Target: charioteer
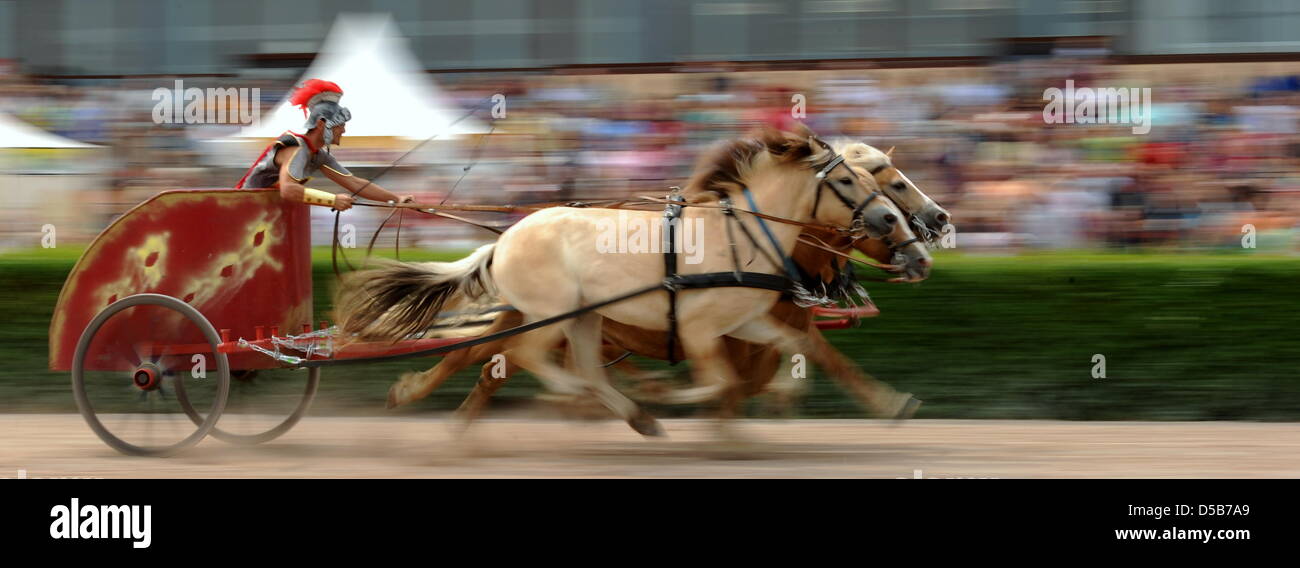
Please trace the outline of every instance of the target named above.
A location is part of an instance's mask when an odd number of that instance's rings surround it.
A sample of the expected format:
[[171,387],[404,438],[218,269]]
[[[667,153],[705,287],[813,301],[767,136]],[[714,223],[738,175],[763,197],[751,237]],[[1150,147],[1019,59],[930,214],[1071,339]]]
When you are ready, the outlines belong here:
[[[288,101],[302,109],[306,118],[304,134],[287,131],[265,149],[237,184],[235,188],[278,188],[283,199],[328,207],[341,211],[351,209],[355,196],[383,202],[410,202],[415,199],[411,195],[399,196],[370,181],[353,175],[332,156],[328,146],[340,143],[352,113],[338,103],[344,93],[336,83],[310,78],[297,87]],[[348,192],[335,194],[305,186],[318,171]]]

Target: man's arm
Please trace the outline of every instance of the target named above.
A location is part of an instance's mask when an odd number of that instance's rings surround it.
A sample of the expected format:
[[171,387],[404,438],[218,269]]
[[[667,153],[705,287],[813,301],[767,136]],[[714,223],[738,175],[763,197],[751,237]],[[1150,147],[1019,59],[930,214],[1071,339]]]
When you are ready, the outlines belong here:
[[414,201],[413,196],[398,196],[376,184],[365,179],[354,176],[335,159],[332,154],[326,153],[323,157],[323,163],[320,170],[327,177],[342,187],[348,190],[350,194],[381,202],[391,201],[400,203]]
[[328,167],[322,167],[321,171],[331,180],[355,195],[376,201],[385,202],[391,201],[399,203],[413,201],[413,196],[399,196],[367,180],[348,174],[342,174]]
[[[305,187],[302,183],[307,180],[293,176],[295,160],[303,159],[299,154],[300,147],[293,147],[292,151],[286,158],[282,159],[277,154],[277,160],[280,164],[279,171],[279,183],[280,193],[283,199],[294,202],[304,202],[314,205],[321,205],[342,211],[352,208],[352,199],[349,194],[339,194],[331,196],[327,193]],[[314,193],[308,201],[309,193]]]

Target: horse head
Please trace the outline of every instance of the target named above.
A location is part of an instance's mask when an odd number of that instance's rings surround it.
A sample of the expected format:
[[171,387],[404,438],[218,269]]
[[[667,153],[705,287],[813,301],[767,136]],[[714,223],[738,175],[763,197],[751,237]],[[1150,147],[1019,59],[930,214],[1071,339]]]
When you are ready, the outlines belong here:
[[900,207],[917,226],[917,232],[923,234],[927,241],[932,241],[943,233],[945,227],[951,223],[951,214],[923,192],[899,170],[892,163],[892,148],[888,153],[861,142],[841,141],[836,144],[836,149],[845,156],[845,160],[851,164],[860,167],[870,174],[884,193]]

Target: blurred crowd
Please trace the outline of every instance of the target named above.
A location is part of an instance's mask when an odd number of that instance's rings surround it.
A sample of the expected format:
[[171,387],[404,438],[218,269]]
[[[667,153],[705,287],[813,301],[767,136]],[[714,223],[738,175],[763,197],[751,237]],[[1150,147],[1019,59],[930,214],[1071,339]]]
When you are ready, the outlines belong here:
[[[486,203],[513,203],[660,194],[689,177],[696,156],[708,145],[767,123],[781,128],[803,121],[826,139],[852,138],[892,151],[895,166],[954,214],[960,248],[987,249],[1121,247],[1190,250],[1241,247],[1244,226],[1254,226],[1259,247],[1293,252],[1300,215],[1300,77],[1261,75],[1249,81],[1169,80],[1136,84],[1099,60],[1012,62],[957,72],[944,67],[890,78],[885,70],[830,70],[774,73],[713,71],[653,75],[433,75],[436,82],[461,109],[472,109],[502,92],[508,100],[506,118],[491,122],[491,136],[459,140],[437,163],[406,167],[381,183],[395,190],[417,193],[423,199]],[[74,85],[12,76],[0,78],[0,110],[54,134],[105,146],[111,159],[107,183],[85,196],[99,227],[157,190],[181,187],[230,187],[245,166],[215,166],[203,160],[200,141],[228,134],[231,126],[157,125],[151,119],[149,93],[161,80],[94,81]],[[1044,89],[1063,86],[1068,77],[1078,86],[1151,87],[1152,128],[1148,134],[1133,134],[1131,124],[1047,124],[1043,119]],[[264,109],[271,109],[291,84],[214,77],[213,86],[261,86]],[[436,247],[442,220],[408,233],[419,244]]]

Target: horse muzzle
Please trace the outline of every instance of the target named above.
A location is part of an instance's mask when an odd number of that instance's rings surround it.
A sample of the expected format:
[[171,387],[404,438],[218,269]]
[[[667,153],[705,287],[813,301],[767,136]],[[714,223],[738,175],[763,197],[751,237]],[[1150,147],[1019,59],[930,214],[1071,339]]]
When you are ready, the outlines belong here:
[[900,275],[895,281],[900,282],[920,282],[928,279],[933,262],[923,245],[918,242],[911,244],[896,252],[891,263],[901,268]]
[[923,224],[925,228],[937,235],[942,235],[946,226],[951,225],[951,217],[950,213],[935,203],[931,202],[926,204],[920,211],[916,213],[916,218]]

